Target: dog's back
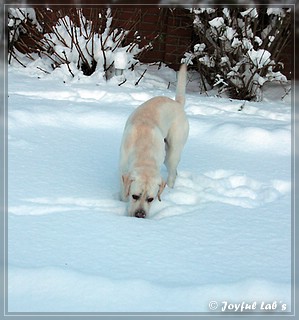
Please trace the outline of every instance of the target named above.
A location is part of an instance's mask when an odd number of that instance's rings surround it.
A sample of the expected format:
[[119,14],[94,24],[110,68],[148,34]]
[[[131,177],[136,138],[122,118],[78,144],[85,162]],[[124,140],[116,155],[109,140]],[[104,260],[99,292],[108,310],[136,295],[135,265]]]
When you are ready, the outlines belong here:
[[[168,171],[167,183],[169,187],[173,187],[177,175],[176,171],[180,158],[181,152],[188,137],[189,125],[184,109],[185,99],[185,92],[187,68],[186,65],[182,65],[178,74],[178,78],[176,92],[175,100],[163,96],[150,99],[137,108],[131,115],[127,121],[124,132],[121,146],[120,157],[120,168],[122,191],[122,200],[129,199],[129,212],[132,216],[140,197],[133,194],[133,201],[129,195],[132,184],[134,190],[136,189],[138,194],[143,194],[148,192],[147,185],[155,185],[157,181],[161,181],[157,187],[158,194],[156,195],[159,199],[165,185],[160,173],[160,168],[164,162]],[[141,204],[143,214],[149,209],[144,209],[145,203]],[[152,172],[150,178],[151,182],[148,182],[148,171]],[[164,143],[167,145],[165,150]]]

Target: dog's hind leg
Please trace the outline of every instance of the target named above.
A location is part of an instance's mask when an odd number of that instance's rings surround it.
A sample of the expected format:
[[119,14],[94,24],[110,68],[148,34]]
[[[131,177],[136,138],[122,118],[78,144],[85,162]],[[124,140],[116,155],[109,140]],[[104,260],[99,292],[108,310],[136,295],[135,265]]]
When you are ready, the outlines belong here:
[[180,124],[180,130],[177,125],[170,129],[167,139],[166,137],[166,155],[164,163],[165,163],[168,172],[167,185],[171,188],[175,187],[174,186],[177,175],[177,167],[179,163],[181,156],[182,151],[185,144],[188,136],[189,128],[188,122],[187,120]]
[[[165,154],[165,158],[164,163],[167,169],[168,175],[167,181],[167,185],[172,188],[173,188],[175,180],[176,180],[177,172],[177,168],[176,170],[177,165],[180,159],[177,161],[175,161],[173,146],[165,139],[164,138],[165,144],[165,149],[166,153]],[[175,164],[177,162],[176,166]]]
[[165,163],[168,173],[167,181],[167,185],[171,188],[175,187],[174,186],[177,175],[177,167],[179,163],[181,154],[179,149],[171,145],[170,144],[167,150],[165,161]]

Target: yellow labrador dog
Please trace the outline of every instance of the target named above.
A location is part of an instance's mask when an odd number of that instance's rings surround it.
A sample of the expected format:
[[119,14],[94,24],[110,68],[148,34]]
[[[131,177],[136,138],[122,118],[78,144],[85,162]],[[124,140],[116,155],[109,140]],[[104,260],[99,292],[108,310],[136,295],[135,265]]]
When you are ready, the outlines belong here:
[[128,119],[124,131],[120,151],[120,174],[121,192],[120,196],[123,201],[129,201],[128,208],[128,215],[140,218],[145,218],[148,214],[151,203],[157,198],[161,201],[160,196],[165,187],[166,183],[161,176],[160,169],[164,161],[168,172],[167,185],[173,188],[177,174],[177,167],[180,160],[182,150],[188,137],[189,129],[189,124],[184,109],[187,66],[184,63],[179,70],[175,100],[162,96],[153,98],[144,103],[135,110]]

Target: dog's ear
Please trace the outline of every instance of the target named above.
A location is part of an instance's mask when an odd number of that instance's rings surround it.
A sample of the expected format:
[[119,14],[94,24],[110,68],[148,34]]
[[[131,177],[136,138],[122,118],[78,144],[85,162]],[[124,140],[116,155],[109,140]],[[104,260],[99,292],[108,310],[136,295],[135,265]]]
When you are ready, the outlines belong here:
[[157,196],[159,201],[161,201],[161,197],[160,197],[166,185],[166,183],[163,179],[160,185],[159,184],[159,188],[158,195]]
[[130,192],[131,182],[135,180],[130,177],[130,174],[124,174],[123,176],[122,174],[122,179],[124,186],[125,193],[126,197],[128,197]]

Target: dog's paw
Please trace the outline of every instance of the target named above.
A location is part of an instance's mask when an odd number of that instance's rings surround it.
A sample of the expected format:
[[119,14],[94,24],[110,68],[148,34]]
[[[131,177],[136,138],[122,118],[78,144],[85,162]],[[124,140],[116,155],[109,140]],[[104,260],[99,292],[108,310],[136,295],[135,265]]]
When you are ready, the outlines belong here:
[[174,179],[172,178],[168,178],[167,181],[167,186],[171,188],[174,188],[175,181],[175,177]]
[[171,188],[174,188],[175,183],[177,176],[177,171],[176,171],[172,174],[168,174],[167,181],[167,186]]

